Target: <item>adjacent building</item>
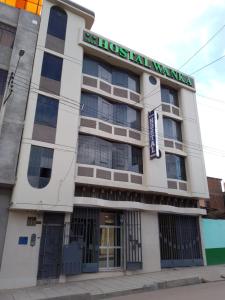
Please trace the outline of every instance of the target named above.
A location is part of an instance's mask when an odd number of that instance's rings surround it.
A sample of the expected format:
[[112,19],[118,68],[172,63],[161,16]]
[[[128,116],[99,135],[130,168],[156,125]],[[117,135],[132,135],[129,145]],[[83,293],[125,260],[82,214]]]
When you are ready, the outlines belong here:
[[225,217],[225,194],[223,190],[222,189],[222,179],[210,177],[207,177],[209,194],[209,198],[207,202],[207,218],[218,219],[224,219]]
[[0,288],[31,286],[50,279],[69,280],[86,278],[90,276],[111,276],[111,271],[122,273],[158,271],[165,267],[204,265],[204,246],[201,239],[200,218],[207,213],[200,205],[201,201],[208,198],[208,193],[195,94],[195,84],[193,78],[115,42],[90,31],[94,20],[94,13],[68,0],[45,0],[43,6],[30,85],[25,82],[22,74],[17,83],[29,94],[17,168],[11,194],[7,229],[0,273]]
[[12,191],[16,181],[18,159],[24,126],[25,115],[28,97],[28,88],[30,83],[39,27],[40,17],[20,9],[0,3],[0,267],[2,257],[9,212],[9,208],[12,197]]

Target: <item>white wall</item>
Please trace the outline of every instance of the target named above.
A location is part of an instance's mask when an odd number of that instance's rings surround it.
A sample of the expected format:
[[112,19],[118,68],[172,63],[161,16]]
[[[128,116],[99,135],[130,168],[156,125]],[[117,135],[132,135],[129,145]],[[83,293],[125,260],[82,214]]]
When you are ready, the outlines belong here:
[[[41,232],[42,228],[42,223],[35,226],[27,226],[27,217],[37,217],[38,220],[42,221],[42,217],[33,212],[10,211],[4,249],[1,269],[0,276],[0,289],[18,288],[36,285],[39,252]],[[18,245],[19,236],[28,237],[28,245]],[[36,234],[36,245],[32,247],[30,244],[30,239],[32,234]]]

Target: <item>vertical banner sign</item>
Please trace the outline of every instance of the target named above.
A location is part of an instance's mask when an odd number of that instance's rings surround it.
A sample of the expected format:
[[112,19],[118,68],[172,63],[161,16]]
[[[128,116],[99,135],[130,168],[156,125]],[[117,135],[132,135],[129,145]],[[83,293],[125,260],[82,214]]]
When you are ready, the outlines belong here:
[[160,156],[159,152],[158,137],[157,119],[157,112],[153,110],[154,111],[152,111],[148,113],[149,131],[149,141],[150,155],[150,159],[152,159],[156,158]]

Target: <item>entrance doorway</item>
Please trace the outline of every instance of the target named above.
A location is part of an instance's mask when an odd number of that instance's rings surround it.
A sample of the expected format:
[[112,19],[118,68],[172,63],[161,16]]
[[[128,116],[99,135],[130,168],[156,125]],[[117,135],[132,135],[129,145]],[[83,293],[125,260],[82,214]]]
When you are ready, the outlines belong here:
[[64,214],[58,213],[45,213],[44,215],[42,232],[40,250],[39,256],[38,279],[57,278],[59,277],[61,270],[61,266],[62,244],[63,240],[64,220]]
[[100,214],[100,233],[99,256],[99,266],[100,270],[105,271],[109,271],[113,269],[120,269],[122,260],[122,228],[120,222],[121,214],[117,212],[101,211]]

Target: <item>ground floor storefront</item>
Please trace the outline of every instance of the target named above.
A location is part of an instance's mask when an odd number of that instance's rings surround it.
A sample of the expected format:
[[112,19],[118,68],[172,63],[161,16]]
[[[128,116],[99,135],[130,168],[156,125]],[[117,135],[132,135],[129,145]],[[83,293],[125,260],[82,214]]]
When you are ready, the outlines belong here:
[[199,222],[199,216],[163,213],[154,211],[127,209],[95,207],[74,206],[72,214],[59,212],[10,211],[2,266],[0,272],[0,288],[20,287],[33,285],[50,280],[58,281],[62,280],[67,281],[92,275],[94,276],[107,275],[111,272],[120,272],[120,274],[145,273],[159,271],[163,268],[185,266],[195,266],[204,265],[203,260],[201,238]]

